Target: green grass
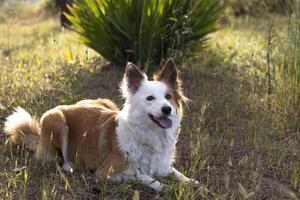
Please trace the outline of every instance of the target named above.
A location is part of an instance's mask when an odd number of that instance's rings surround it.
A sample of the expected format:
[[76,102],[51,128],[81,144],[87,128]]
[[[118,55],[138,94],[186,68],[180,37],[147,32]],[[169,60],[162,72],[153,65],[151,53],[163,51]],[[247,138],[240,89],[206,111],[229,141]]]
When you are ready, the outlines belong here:
[[[279,16],[267,16],[263,18],[230,18],[230,22],[219,25],[220,30],[212,35],[211,47],[204,52],[185,62],[180,66],[186,94],[193,102],[185,112],[181,133],[178,144],[178,154],[176,166],[186,174],[199,180],[201,184],[200,188],[185,186],[169,179],[160,179],[173,187],[165,193],[158,194],[136,182],[117,184],[106,182],[97,182],[89,172],[78,170],[72,174],[64,173],[56,163],[41,163],[35,160],[33,154],[24,148],[17,149],[6,142],[5,136],[0,133],[0,196],[6,199],[133,199],[154,199],[299,199],[300,155],[300,147],[299,118],[293,117],[280,109],[285,102],[280,103],[274,90],[270,97],[268,93],[267,70],[267,36],[270,17],[277,22],[274,27],[282,36],[287,25],[287,19]],[[0,23],[0,47],[0,120],[11,113],[14,106],[20,105],[33,114],[39,116],[48,109],[60,104],[69,104],[85,98],[109,97],[121,106],[123,102],[119,97],[118,86],[123,72],[97,56],[95,52],[75,42],[75,35],[68,31],[61,31],[58,19],[35,13],[34,17],[26,9]],[[274,42],[272,58],[280,57],[279,47]],[[295,110],[300,108],[290,107]]]

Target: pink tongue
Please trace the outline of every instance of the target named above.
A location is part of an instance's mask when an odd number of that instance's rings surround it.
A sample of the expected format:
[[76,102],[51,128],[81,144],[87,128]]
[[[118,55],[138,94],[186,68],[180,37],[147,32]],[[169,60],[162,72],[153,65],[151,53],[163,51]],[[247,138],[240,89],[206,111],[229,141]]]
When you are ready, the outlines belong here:
[[169,118],[165,117],[161,117],[159,118],[155,118],[163,128],[170,128],[172,126],[172,122]]

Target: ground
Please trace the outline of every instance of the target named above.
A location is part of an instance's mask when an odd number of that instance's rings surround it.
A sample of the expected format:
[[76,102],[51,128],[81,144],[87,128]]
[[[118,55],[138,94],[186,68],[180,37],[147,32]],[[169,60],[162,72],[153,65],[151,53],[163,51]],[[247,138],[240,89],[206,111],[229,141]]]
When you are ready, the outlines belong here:
[[[198,179],[202,185],[198,188],[185,186],[170,179],[160,179],[171,186],[169,190],[159,194],[137,182],[117,184],[96,180],[89,172],[78,170],[71,174],[63,172],[58,163],[41,163],[35,160],[33,153],[23,148],[13,146],[6,141],[6,136],[0,133],[0,196],[4,199],[206,199],[295,199],[300,198],[300,187],[299,183],[300,171],[300,137],[298,121],[289,120],[269,94],[266,76],[267,54],[267,29],[271,18],[280,22],[278,27],[283,30],[286,19],[281,16],[270,16],[262,18],[249,17],[231,18],[224,17],[220,21],[218,31],[211,35],[210,46],[204,51],[178,64],[184,84],[184,90],[191,103],[186,107],[178,144],[178,153],[175,166],[189,176]],[[75,42],[76,35],[70,31],[60,29],[57,16],[49,16],[35,11],[9,12],[0,25],[0,54],[0,105],[1,133],[5,117],[17,106],[21,106],[38,117],[48,109],[60,104],[70,104],[82,99],[103,97],[113,99],[120,107],[124,101],[121,97],[118,88],[124,70],[123,66],[114,66],[100,57],[93,51]]]

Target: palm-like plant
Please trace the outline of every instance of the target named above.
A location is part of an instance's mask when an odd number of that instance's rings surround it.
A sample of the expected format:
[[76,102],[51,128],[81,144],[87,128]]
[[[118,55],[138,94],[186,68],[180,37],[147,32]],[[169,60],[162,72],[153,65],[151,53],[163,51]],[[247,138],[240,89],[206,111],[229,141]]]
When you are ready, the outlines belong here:
[[191,54],[200,50],[207,45],[207,35],[215,30],[215,24],[221,9],[218,0],[86,0],[77,2],[70,10],[72,14],[67,16],[73,25],[73,29],[79,34],[81,42],[96,51],[109,61],[120,64],[129,61],[142,65],[147,64],[158,64],[161,60],[171,56],[178,58]]

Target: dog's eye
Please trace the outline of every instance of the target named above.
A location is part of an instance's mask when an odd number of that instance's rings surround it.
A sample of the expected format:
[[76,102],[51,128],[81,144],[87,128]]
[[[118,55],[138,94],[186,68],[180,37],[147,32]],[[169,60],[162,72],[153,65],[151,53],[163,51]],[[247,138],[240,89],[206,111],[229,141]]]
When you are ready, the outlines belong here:
[[147,101],[151,101],[155,99],[155,97],[151,95],[152,96],[148,96],[146,99]]
[[171,99],[172,96],[170,94],[166,94],[165,98],[168,100]]

